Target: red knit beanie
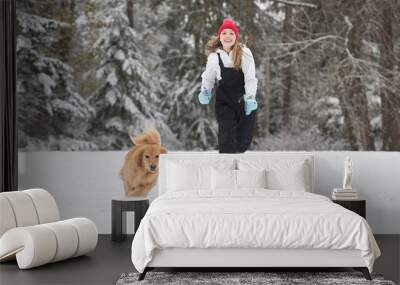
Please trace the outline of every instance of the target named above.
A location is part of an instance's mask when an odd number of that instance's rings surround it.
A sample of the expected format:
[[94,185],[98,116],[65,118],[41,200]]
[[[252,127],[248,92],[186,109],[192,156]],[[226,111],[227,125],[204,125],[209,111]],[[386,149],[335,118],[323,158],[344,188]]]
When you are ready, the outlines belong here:
[[217,35],[220,36],[220,33],[225,29],[232,29],[236,36],[236,39],[238,39],[238,30],[233,21],[232,19],[226,18],[223,22],[221,26],[219,27]]

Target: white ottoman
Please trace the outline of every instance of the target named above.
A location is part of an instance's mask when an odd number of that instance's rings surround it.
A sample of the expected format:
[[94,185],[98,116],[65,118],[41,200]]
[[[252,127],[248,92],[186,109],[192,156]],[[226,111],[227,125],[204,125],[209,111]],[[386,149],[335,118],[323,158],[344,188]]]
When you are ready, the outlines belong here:
[[53,198],[50,193],[42,189],[32,189],[30,190],[0,193],[0,214],[1,218],[0,229],[0,262],[16,258],[18,265],[20,269],[26,269],[42,265],[48,263],[55,262],[69,258],[83,255],[95,249],[98,239],[98,233],[96,225],[90,220],[86,218],[76,218],[60,221],[58,208]]

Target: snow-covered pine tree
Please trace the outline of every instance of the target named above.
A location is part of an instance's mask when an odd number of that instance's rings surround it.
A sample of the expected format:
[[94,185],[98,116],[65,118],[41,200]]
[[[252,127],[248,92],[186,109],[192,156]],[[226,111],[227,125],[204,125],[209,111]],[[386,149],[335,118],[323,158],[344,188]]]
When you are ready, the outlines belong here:
[[[208,149],[214,149],[217,145],[217,126],[210,112],[213,104],[211,101],[210,107],[205,107],[199,104],[197,97],[201,86],[201,68],[195,58],[193,47],[182,41],[179,28],[177,30],[170,34],[168,47],[161,52],[166,55],[162,62],[162,71],[168,79],[164,83],[163,87],[167,92],[162,105],[168,115],[168,124],[178,137],[185,145],[185,150]],[[185,54],[181,53],[185,50]]]
[[94,110],[89,105],[76,91],[72,74],[73,70],[68,64],[60,60],[51,48],[59,41],[59,31],[68,24],[40,15],[47,8],[42,5],[55,5],[51,2],[42,3],[26,0],[28,1],[18,1],[17,5],[17,76],[18,115],[19,135],[19,148],[34,150],[46,149],[59,150],[61,146],[58,142],[64,138],[78,138],[85,134],[88,118],[94,114]]
[[97,77],[99,81],[98,88],[90,98],[90,102],[96,108],[96,116],[92,121],[91,131],[98,141],[101,149],[118,149],[130,147],[132,143],[129,138],[129,134],[135,134],[152,125],[156,127],[163,139],[163,144],[170,148],[174,146],[174,139],[169,127],[165,124],[166,116],[159,111],[161,96],[159,78],[154,77],[149,71],[142,54],[143,47],[138,45],[141,35],[130,26],[126,13],[126,2],[121,0],[102,1],[97,19],[103,27],[94,46],[99,64],[97,71]]
[[216,149],[218,129],[213,112],[213,101],[206,107],[200,104],[197,97],[201,86],[201,74],[204,70],[206,58],[204,54],[204,48],[210,34],[215,32],[215,27],[211,25],[212,18],[218,13],[217,5],[211,2],[203,3],[199,1],[164,1],[157,6],[157,13],[164,16],[162,20],[163,25],[157,26],[157,31],[160,35],[165,34],[167,38],[163,48],[159,53],[160,61],[157,66],[156,71],[164,76],[162,88],[166,91],[162,106],[168,114],[168,124],[181,141],[185,144],[184,148],[188,150]]
[[74,26],[72,38],[73,44],[70,49],[70,53],[72,55],[69,60],[74,69],[74,73],[75,83],[81,95],[86,98],[92,94],[96,89],[97,84],[96,73],[96,68],[97,64],[95,56],[95,50],[92,48],[99,35],[98,22],[96,15],[98,3],[96,0],[87,0],[85,1],[76,1],[74,4],[74,20],[73,24]]

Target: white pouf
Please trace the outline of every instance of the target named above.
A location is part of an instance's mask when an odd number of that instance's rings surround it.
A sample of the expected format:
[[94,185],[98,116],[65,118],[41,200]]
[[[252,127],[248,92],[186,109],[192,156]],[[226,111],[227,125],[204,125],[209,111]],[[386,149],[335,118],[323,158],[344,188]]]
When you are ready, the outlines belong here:
[[31,189],[31,190],[8,192],[0,193],[0,212],[1,216],[0,231],[0,261],[7,261],[16,258],[18,265],[20,269],[27,269],[45,264],[83,255],[95,249],[98,241],[98,233],[96,225],[90,220],[86,218],[76,218],[59,221],[59,211],[56,202],[48,191],[41,189]]

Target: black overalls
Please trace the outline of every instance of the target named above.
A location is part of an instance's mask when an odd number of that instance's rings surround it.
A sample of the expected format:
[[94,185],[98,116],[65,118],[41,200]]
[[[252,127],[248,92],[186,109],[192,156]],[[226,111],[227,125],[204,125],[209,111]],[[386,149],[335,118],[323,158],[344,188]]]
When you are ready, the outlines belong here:
[[236,70],[233,68],[225,68],[222,61],[219,53],[218,53],[219,64],[221,71],[221,80],[219,80],[216,91],[215,112],[218,123],[218,127],[219,131],[218,136],[218,143],[219,153],[242,153],[246,151],[252,140],[254,126],[256,115],[256,110],[253,110],[250,115],[245,115],[243,94],[244,96],[245,92],[244,75],[242,70]]

